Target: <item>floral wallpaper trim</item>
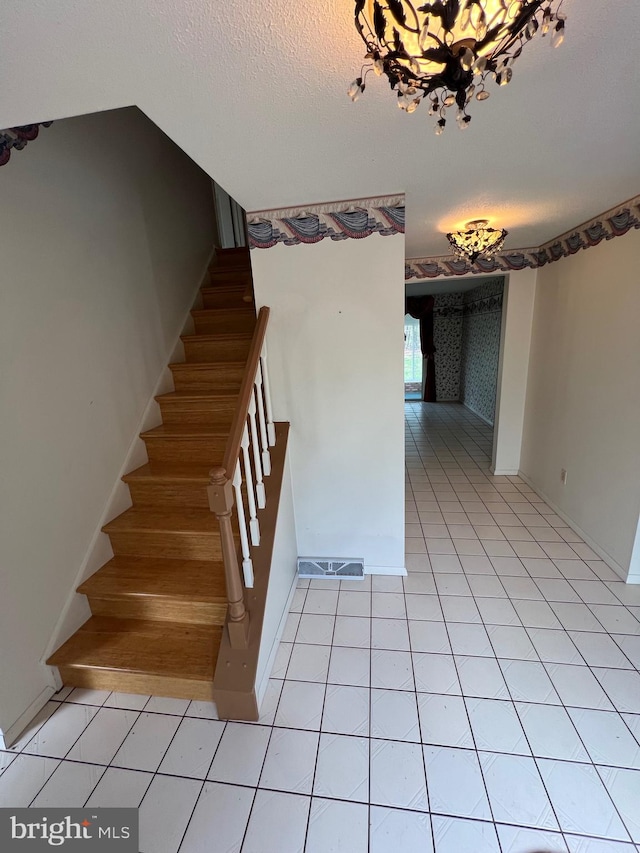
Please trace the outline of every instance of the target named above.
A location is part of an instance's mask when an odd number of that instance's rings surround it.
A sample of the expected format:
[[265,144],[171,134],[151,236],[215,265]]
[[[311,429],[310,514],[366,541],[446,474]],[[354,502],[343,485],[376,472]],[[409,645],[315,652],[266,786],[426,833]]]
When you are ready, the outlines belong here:
[[405,232],[405,216],[404,195],[340,201],[302,207],[250,212],[246,214],[250,248],[269,248],[282,242],[286,246],[317,243],[328,237],[335,241],[364,238],[376,233],[386,236]]
[[34,140],[39,134],[40,127],[49,127],[53,121],[49,121],[36,124],[32,124],[0,130],[0,167],[9,162],[11,156],[12,150],[21,150],[26,146],[28,142]]
[[538,268],[596,245],[605,240],[609,240],[625,234],[633,228],[640,228],[640,195],[620,205],[551,240],[537,248],[519,249],[502,253],[489,260],[480,258],[472,265],[467,261],[451,256],[437,256],[425,258],[407,259],[405,266],[405,280],[466,275],[521,270],[525,268]]
[[463,317],[492,313],[500,313],[502,310],[504,283],[504,278],[490,280],[469,291],[463,292]]

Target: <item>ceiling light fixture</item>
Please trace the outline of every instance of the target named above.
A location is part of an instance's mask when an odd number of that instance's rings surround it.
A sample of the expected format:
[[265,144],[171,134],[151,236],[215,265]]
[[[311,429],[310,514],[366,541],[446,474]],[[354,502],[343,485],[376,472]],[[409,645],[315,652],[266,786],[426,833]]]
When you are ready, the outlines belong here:
[[398,106],[408,113],[414,112],[423,98],[428,97],[430,101],[429,115],[438,115],[436,134],[441,135],[446,124],[445,111],[457,104],[457,124],[462,129],[466,129],[471,119],[466,107],[474,96],[479,102],[491,96],[485,87],[487,80],[493,78],[500,85],[507,85],[512,80],[514,63],[520,55],[524,44],[539,33],[543,36],[550,32],[552,45],[559,46],[564,39],[566,17],[559,11],[563,0],[434,0],[416,8],[409,0],[355,0],[355,25],[367,48],[366,58],[373,62],[362,67],[361,74],[347,91],[354,102],[365,89],[366,75],[373,70],[378,76],[385,74],[397,96]]
[[495,229],[488,227],[488,220],[475,220],[465,224],[467,230],[447,233],[447,238],[455,254],[473,264],[480,256],[489,257],[502,249],[506,237],[508,233],[505,229]]

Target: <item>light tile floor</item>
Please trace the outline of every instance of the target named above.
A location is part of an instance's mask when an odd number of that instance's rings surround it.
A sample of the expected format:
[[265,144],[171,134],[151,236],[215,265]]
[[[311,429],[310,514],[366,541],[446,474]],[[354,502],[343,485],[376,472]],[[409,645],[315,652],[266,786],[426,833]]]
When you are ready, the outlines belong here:
[[640,845],[640,587],[627,586],[517,477],[492,477],[487,473],[492,431],[460,405],[407,404],[407,578],[369,577],[363,582],[301,581],[297,590],[259,724],[223,723],[207,703],[64,689],[48,704],[13,749],[0,753],[0,805],[140,806],[141,853],[295,853],[534,853],[637,853]]

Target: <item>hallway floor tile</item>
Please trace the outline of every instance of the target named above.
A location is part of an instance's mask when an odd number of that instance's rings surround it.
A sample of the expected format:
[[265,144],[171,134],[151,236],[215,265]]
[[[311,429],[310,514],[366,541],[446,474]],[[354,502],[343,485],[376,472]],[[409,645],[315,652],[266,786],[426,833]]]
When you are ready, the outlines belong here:
[[492,429],[459,404],[406,404],[406,577],[368,577],[362,582],[300,580],[258,724],[219,722],[213,704],[65,688],[51,700],[12,749],[0,753],[0,805],[140,806],[142,853],[196,853],[221,850],[248,853],[532,853],[639,853],[640,833],[640,588],[627,586],[520,478],[489,475]]

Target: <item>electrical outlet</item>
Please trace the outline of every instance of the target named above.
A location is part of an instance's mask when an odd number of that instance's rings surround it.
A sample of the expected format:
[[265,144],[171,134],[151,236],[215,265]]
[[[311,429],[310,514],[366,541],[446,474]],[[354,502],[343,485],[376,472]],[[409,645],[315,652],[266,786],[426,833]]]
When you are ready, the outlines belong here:
[[567,479],[567,470],[563,468],[560,473],[560,478],[563,485],[566,485]]

